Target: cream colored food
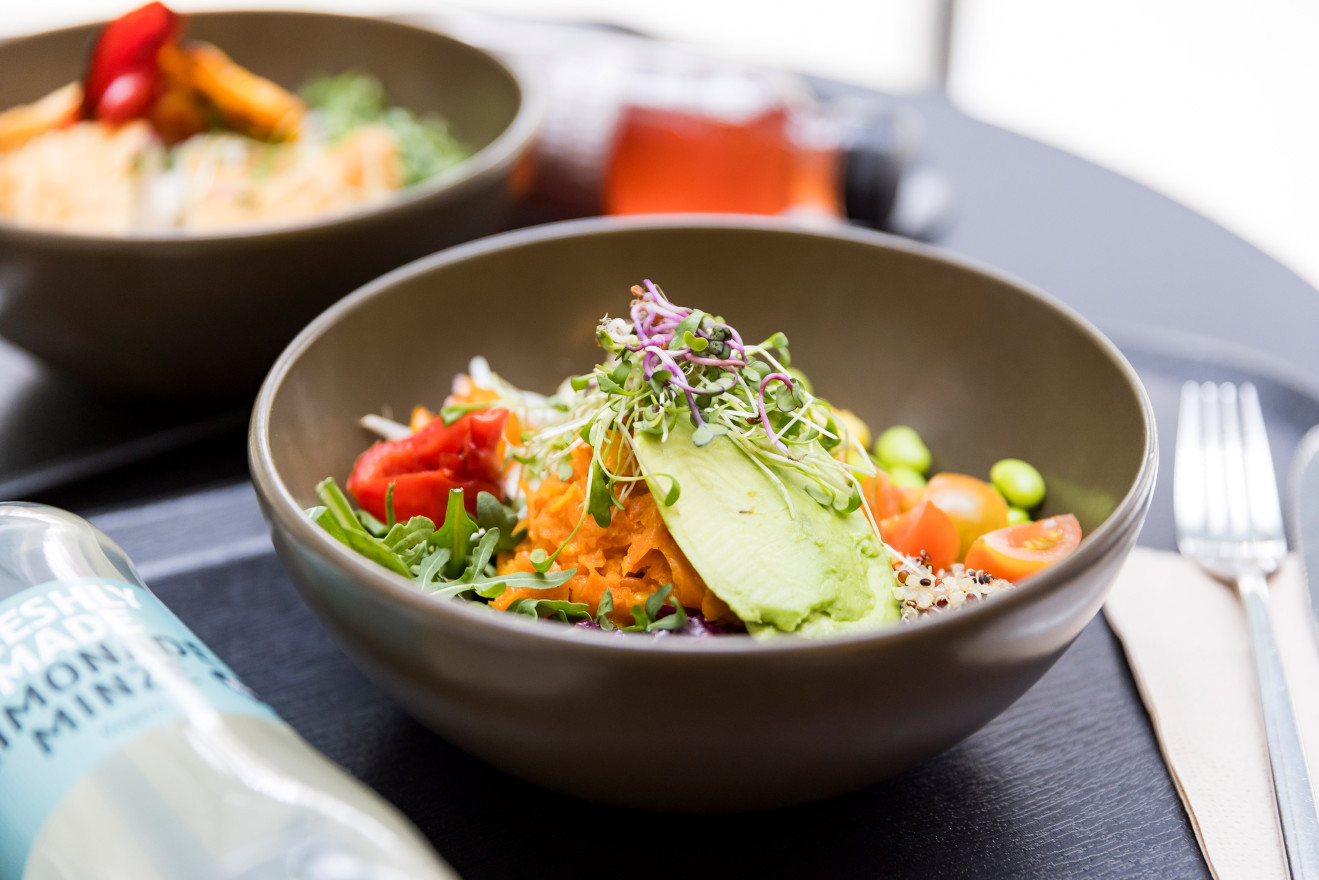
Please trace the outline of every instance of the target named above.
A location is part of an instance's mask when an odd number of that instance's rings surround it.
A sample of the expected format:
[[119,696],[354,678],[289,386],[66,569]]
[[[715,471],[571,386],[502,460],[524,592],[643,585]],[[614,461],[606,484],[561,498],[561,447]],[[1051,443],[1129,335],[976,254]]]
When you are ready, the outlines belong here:
[[200,230],[305,217],[382,201],[403,185],[403,167],[395,137],[381,125],[365,125],[333,143],[313,135],[291,143],[269,144],[227,132],[196,135],[167,153],[147,122],[137,119],[117,127],[90,120],[47,132],[0,154],[0,217],[34,228],[111,234],[179,228]]

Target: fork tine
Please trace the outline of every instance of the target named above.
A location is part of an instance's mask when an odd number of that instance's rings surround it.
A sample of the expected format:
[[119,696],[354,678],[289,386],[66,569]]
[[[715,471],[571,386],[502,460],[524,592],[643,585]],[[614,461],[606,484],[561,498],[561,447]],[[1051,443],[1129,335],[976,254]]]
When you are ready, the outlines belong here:
[[1244,382],[1240,390],[1246,483],[1250,518],[1255,531],[1260,537],[1272,540],[1284,540],[1284,530],[1275,474],[1257,391],[1253,384]]
[[1205,525],[1206,502],[1204,481],[1205,471],[1203,429],[1201,422],[1200,387],[1195,381],[1187,381],[1182,387],[1174,460],[1174,483],[1173,488],[1174,518],[1179,536],[1194,535],[1203,532]]
[[1251,535],[1251,516],[1247,494],[1247,474],[1236,387],[1230,383],[1224,383],[1218,387],[1219,406],[1223,448],[1224,487],[1227,506],[1228,537],[1243,540]]
[[1226,535],[1228,527],[1228,503],[1225,479],[1223,436],[1221,426],[1218,386],[1207,381],[1201,387],[1201,404],[1204,450],[1204,474],[1206,513],[1206,529],[1209,536],[1219,537]]

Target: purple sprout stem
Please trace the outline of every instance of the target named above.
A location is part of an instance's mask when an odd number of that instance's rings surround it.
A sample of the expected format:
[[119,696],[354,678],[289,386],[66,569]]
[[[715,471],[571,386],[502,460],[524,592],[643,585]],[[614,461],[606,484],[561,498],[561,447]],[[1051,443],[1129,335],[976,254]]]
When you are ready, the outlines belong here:
[[774,445],[786,452],[786,447],[779,439],[771,427],[765,402],[765,392],[768,385],[774,381],[779,381],[792,389],[792,378],[786,374],[777,372],[766,376],[760,384],[757,396],[757,406],[762,424],[766,431],[768,436]]

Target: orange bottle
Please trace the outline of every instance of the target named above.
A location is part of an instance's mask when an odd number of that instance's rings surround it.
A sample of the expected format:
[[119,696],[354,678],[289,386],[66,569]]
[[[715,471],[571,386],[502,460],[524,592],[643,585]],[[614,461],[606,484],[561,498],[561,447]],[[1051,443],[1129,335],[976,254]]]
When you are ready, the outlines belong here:
[[900,121],[886,107],[871,101],[822,104],[813,100],[794,76],[721,62],[678,56],[665,63],[633,70],[607,158],[602,194],[602,211],[611,214],[698,212],[809,216],[855,220],[881,227],[892,209],[907,147]]

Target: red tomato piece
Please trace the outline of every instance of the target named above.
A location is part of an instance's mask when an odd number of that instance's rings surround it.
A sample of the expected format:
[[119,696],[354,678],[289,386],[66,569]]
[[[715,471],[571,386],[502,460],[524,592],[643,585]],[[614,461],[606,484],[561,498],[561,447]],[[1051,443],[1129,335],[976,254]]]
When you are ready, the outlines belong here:
[[[141,76],[148,87],[149,97],[139,115],[144,115],[159,88],[160,76],[157,64],[157,55],[162,47],[177,38],[181,17],[159,2],[151,2],[120,17],[105,26],[96,41],[84,81],[84,116],[118,122],[131,117],[119,117],[113,120],[103,114],[102,105],[112,86],[127,73]],[[120,109],[132,105],[121,100],[111,105]],[[134,95],[142,87],[134,85]]]
[[394,485],[393,504],[396,519],[403,522],[413,516],[426,516],[439,525],[443,523],[450,489],[463,489],[465,505],[469,512],[475,512],[478,495],[482,490],[502,498],[499,480],[504,463],[499,448],[508,411],[499,407],[466,414],[447,426],[442,419],[434,419],[418,432],[400,440],[376,443],[359,456],[347,484],[348,490],[363,508],[382,521],[386,520],[389,486]]
[[874,478],[866,477],[860,477],[861,486],[865,494],[866,500],[876,521],[895,516],[901,512],[900,506],[902,497],[901,490],[890,481],[886,473],[880,470]]
[[958,531],[951,518],[939,508],[928,501],[923,501],[908,511],[880,522],[881,537],[891,547],[907,556],[919,558],[924,554],[930,567],[936,572],[951,566],[955,560],[959,545]]
[[135,118],[145,116],[151,108],[155,95],[155,83],[150,74],[144,71],[136,70],[123,73],[110,82],[103,94],[96,110],[96,118],[111,124],[119,124]]
[[1015,582],[1063,559],[1076,549],[1081,539],[1081,526],[1072,514],[1051,517],[1035,522],[1023,523],[986,533],[975,541],[967,554],[965,562],[968,569],[986,571],[997,577]]

